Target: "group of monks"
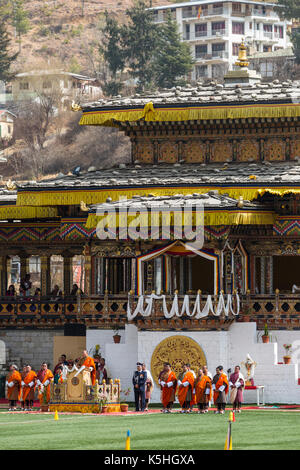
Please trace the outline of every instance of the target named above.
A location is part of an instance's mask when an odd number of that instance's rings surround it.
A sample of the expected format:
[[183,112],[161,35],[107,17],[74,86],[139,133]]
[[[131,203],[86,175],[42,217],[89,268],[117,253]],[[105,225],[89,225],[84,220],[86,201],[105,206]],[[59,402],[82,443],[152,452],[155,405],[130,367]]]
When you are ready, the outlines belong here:
[[200,367],[197,374],[193,371],[188,363],[184,364],[183,370],[177,378],[175,372],[172,371],[170,363],[166,362],[163,369],[159,375],[158,381],[161,388],[161,400],[163,407],[162,412],[166,413],[170,413],[177,395],[181,408],[181,413],[188,413],[192,412],[193,406],[197,405],[199,414],[207,413],[213,398],[213,401],[217,408],[214,413],[224,414],[229,390],[231,389],[230,399],[234,410],[240,412],[243,399],[242,393],[244,386],[244,380],[240,371],[240,367],[236,365],[234,373],[228,378],[223,371],[223,367],[219,365],[216,369],[216,373],[213,378],[212,375],[208,370],[206,365]]
[[[32,411],[36,390],[41,406],[50,402],[50,385],[53,380],[57,383],[61,381],[63,367],[58,365],[55,376],[48,367],[47,363],[43,362],[40,369],[37,373],[28,365],[24,366],[22,372],[18,372],[18,368],[15,364],[11,364],[9,372],[6,378],[7,397],[9,401],[9,411],[15,411],[17,408],[17,402],[21,401],[21,411]],[[96,368],[93,358],[89,357],[87,351],[83,351],[83,354],[81,358],[81,367],[79,371],[86,368],[90,371],[92,384],[95,385],[96,377]]]

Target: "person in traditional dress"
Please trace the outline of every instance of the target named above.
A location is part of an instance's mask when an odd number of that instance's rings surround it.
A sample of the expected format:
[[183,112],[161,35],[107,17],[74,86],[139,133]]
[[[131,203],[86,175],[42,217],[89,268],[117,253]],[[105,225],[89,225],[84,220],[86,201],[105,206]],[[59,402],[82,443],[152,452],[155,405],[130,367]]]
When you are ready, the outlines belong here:
[[21,392],[21,382],[22,380],[21,375],[18,370],[18,368],[15,364],[11,364],[9,372],[6,378],[7,393],[7,397],[9,401],[9,411],[16,411],[16,409],[17,401],[20,400]]
[[[38,397],[40,402],[41,407],[43,405],[41,404],[48,404],[50,400],[50,384],[54,377],[46,362],[43,362],[40,369],[37,374],[37,375]],[[45,397],[46,399],[46,403],[45,402]],[[44,398],[44,394],[45,392],[45,396]]]
[[194,400],[194,395],[193,391],[195,378],[193,373],[191,372],[189,363],[184,364],[182,373],[180,375],[177,383],[179,387],[178,388],[178,399],[180,403],[181,407],[181,413],[187,413],[191,412],[190,407]]
[[240,371],[240,366],[237,365],[235,368],[234,373],[230,375],[229,382],[230,388],[231,386],[230,400],[233,405],[233,411],[237,411],[239,414],[241,411],[241,407],[243,400],[243,390],[245,385],[245,381],[243,376]]
[[203,374],[207,376],[212,380],[213,378],[212,374],[210,374],[212,373],[208,371],[208,369],[207,365],[204,365],[202,369],[203,369]]
[[148,411],[148,406],[150,402],[152,392],[154,387],[154,383],[150,370],[148,370],[146,369],[146,365],[144,362],[142,365],[142,370],[146,372],[147,376],[145,387],[145,411]]
[[67,355],[63,354],[59,357],[58,362],[55,367],[53,373],[55,376],[58,367],[63,366],[61,367],[65,366],[68,366],[68,362],[66,358],[66,356]]
[[209,403],[211,399],[212,392],[212,388],[211,379],[205,375],[201,367],[198,372],[198,375],[195,381],[195,393],[196,403],[198,407],[198,413],[204,414],[204,413],[208,412]]
[[25,403],[25,411],[32,411],[33,407],[34,398],[35,386],[36,386],[37,374],[32,370],[30,365],[26,365],[26,374],[23,379],[22,386],[23,399]]
[[56,370],[56,372],[54,376],[54,383],[56,384],[63,383],[64,379],[63,374],[63,366],[58,366]]
[[99,384],[103,384],[102,383],[104,379],[107,384],[108,379],[108,375],[107,370],[105,366],[105,359],[101,357],[99,360],[98,369],[97,367],[96,373],[96,377],[98,381]]
[[163,370],[160,373],[158,377],[158,382],[161,388],[161,400],[163,407],[162,412],[167,413],[171,413],[174,401],[175,401],[175,395],[177,387],[177,380],[176,375],[174,371],[172,371],[170,363],[166,362],[165,361]]
[[216,414],[224,414],[226,405],[226,396],[229,390],[229,385],[228,381],[227,376],[223,371],[223,366],[218,366],[216,369],[216,374],[213,378],[212,385],[214,402],[217,406]]
[[27,366],[23,366],[23,368],[21,374],[21,394],[20,398],[21,406],[21,411],[24,411],[25,409],[25,402],[23,398],[23,385],[24,377],[26,376],[27,372]]
[[82,364],[80,368],[74,376],[75,378],[82,370],[87,369],[90,371],[92,385],[94,386],[96,382],[96,368],[95,363],[93,358],[89,356],[87,351],[85,349],[80,359]]

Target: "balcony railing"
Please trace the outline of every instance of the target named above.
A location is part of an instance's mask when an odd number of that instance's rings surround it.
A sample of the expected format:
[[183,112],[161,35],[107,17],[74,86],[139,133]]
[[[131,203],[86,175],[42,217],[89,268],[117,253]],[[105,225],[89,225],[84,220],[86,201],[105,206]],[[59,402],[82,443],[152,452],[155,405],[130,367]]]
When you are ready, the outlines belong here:
[[[209,16],[214,16],[227,15],[229,10],[222,7],[216,7],[218,8],[204,9],[203,7],[200,13],[200,18],[206,17]],[[195,9],[191,11],[185,11],[183,10],[182,14],[182,18],[185,19],[195,19],[199,18],[199,9]]]
[[[0,327],[29,327],[36,328],[61,327],[66,323],[84,323],[88,326],[109,328],[117,325],[122,328],[128,321],[135,323],[138,327],[148,329],[158,328],[167,329],[171,327],[196,329],[203,328],[216,328],[227,329],[232,322],[255,321],[259,329],[263,329],[266,321],[270,329],[289,328],[300,329],[300,294],[282,294],[254,295],[249,293],[239,296],[239,306],[237,296],[231,295],[231,308],[227,310],[221,309],[218,314],[218,307],[220,303],[220,296],[200,295],[197,309],[197,295],[189,295],[188,311],[181,312],[187,299],[182,295],[178,295],[178,314],[171,315],[174,307],[174,295],[165,295],[165,303],[161,298],[152,300],[151,311],[144,315],[148,304],[144,301],[141,308],[140,298],[134,295],[123,294],[108,294],[85,296],[66,296],[53,299],[49,297],[30,298],[0,297]],[[224,300],[228,307],[228,298],[225,293]],[[210,300],[210,308],[206,310],[208,300]]]
[[226,51],[213,51],[212,54],[212,58],[220,58],[225,59],[223,58],[228,58],[228,52]]
[[217,37],[226,35],[227,33],[226,29],[220,29],[216,30],[212,30],[212,36],[217,36]]

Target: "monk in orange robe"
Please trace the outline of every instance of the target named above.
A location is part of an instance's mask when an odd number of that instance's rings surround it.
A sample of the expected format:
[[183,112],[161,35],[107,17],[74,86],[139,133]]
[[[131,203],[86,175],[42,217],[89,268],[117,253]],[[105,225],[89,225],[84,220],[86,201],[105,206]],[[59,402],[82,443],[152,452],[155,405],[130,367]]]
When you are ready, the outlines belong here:
[[[41,404],[48,404],[50,400],[50,384],[52,380],[54,377],[52,372],[48,368],[48,366],[46,362],[42,363],[40,371],[37,374],[38,396],[40,403],[41,407],[43,405]],[[45,399],[46,399],[46,403],[45,403]]]
[[227,375],[223,373],[223,367],[219,365],[216,369],[216,374],[213,379],[212,384],[212,388],[214,392],[214,402],[217,406],[217,411],[216,409],[215,413],[224,414],[225,410],[226,402],[226,396],[228,393],[229,389],[229,385]]
[[7,393],[7,397],[9,401],[9,411],[15,411],[16,409],[16,404],[19,399],[20,401],[21,391],[21,383],[22,379],[17,367],[14,363],[10,366],[10,370],[6,378]]
[[183,372],[180,374],[180,378],[177,383],[179,387],[178,390],[178,399],[182,408],[181,412],[186,413],[191,412],[190,406],[194,401],[194,395],[193,391],[195,378],[193,373],[190,369],[190,364],[185,364],[183,368]]
[[170,413],[172,409],[173,404],[175,400],[175,396],[177,385],[177,380],[176,375],[171,369],[170,363],[164,363],[164,369],[160,373],[158,379],[159,384],[161,388],[161,399],[163,406],[162,412],[166,413]]
[[25,402],[25,411],[32,411],[33,407],[34,396],[35,388],[36,384],[37,374],[32,370],[30,365],[26,365],[26,374],[23,379],[22,386],[23,401]]
[[96,368],[95,363],[93,358],[89,356],[87,351],[85,349],[83,352],[83,356],[79,359],[83,360],[81,367],[75,375],[76,376],[83,370],[88,368],[91,374],[91,379],[92,385],[95,385],[96,381]]
[[202,414],[208,412],[208,408],[212,395],[212,390],[211,379],[205,375],[202,368],[200,368],[197,377],[195,381],[195,396],[196,402],[198,406],[198,413]]

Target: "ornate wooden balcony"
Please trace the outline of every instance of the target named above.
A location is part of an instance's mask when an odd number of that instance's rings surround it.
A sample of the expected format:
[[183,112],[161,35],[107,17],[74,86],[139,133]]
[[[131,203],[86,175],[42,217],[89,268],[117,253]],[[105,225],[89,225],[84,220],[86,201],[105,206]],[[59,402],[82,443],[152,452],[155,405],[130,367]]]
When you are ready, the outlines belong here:
[[[147,316],[139,313],[133,318],[128,318],[128,299],[131,313],[136,310],[139,298],[135,295],[119,294],[110,294],[76,297],[66,296],[54,299],[47,297],[34,298],[0,297],[0,328],[63,328],[66,323],[84,323],[87,327],[98,328],[124,328],[127,323],[135,323],[140,330],[227,330],[234,321],[242,322],[255,321],[259,329],[263,329],[266,322],[270,329],[300,329],[300,294],[282,294],[278,293],[271,295],[240,295],[240,308],[238,312],[237,298],[232,295],[232,308],[227,313],[223,310],[218,316],[216,312],[220,296],[211,296],[214,313],[210,310],[208,314],[204,316],[192,314],[196,299],[196,295],[189,295],[190,312],[181,314],[184,299],[184,295],[178,295],[178,315],[174,314],[171,318],[166,318],[162,299],[153,299],[151,311]],[[171,311],[174,295],[165,295],[167,312]],[[208,295],[200,295],[200,310],[202,313],[208,299]],[[144,311],[147,305],[144,300]],[[225,305],[227,300],[225,294]]]

